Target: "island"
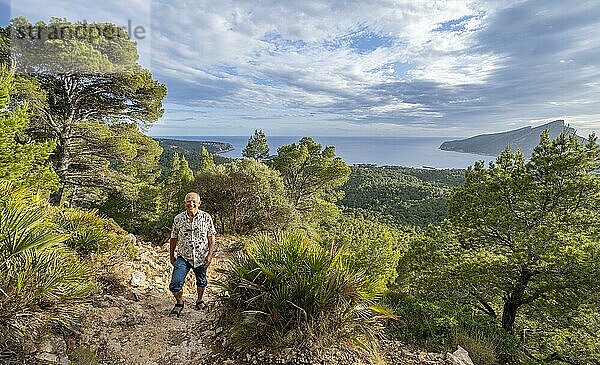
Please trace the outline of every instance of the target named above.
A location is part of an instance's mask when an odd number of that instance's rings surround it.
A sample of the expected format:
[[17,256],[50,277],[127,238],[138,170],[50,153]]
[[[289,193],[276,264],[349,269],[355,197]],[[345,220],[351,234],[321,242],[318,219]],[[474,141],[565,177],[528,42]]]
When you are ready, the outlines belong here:
[[[548,130],[552,139],[556,138],[565,128],[569,134],[575,134],[577,131],[565,124],[564,120],[556,120],[549,123],[535,127],[528,126],[509,131],[489,134],[484,134],[460,140],[445,141],[440,145],[439,149],[449,151],[468,153],[490,156],[498,156],[503,149],[509,144],[513,150],[519,149],[526,157],[530,157],[534,147],[538,145],[540,140],[540,135],[544,130]],[[577,136],[584,143],[587,141],[583,137]]]

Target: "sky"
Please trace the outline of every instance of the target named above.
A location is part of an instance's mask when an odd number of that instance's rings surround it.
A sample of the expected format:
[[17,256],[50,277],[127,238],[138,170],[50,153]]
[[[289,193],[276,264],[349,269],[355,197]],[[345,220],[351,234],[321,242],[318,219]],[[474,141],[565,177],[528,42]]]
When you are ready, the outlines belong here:
[[164,101],[165,115],[146,132],[154,136],[197,135],[204,136],[249,135],[256,129],[263,129],[267,135],[360,136],[467,136],[483,133],[498,132],[563,119],[581,135],[600,130],[600,1],[535,0],[531,1],[354,1],[348,0],[308,1],[90,0],[45,2],[37,0],[0,0],[0,20],[4,26],[11,17],[24,16],[33,22],[58,17],[70,20],[105,21],[144,31],[136,37],[142,65],[151,69],[153,76],[167,86],[168,94]]

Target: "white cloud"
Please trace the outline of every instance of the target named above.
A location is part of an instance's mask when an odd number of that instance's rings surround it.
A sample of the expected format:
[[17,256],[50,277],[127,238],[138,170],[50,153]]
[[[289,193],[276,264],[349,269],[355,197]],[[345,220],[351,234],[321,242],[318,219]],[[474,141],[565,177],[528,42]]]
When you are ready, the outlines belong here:
[[[339,126],[342,131],[362,131],[380,128],[387,133],[437,129],[441,135],[456,129],[464,134],[502,129],[518,122],[567,117],[587,131],[600,128],[595,112],[595,103],[600,95],[600,67],[597,63],[600,52],[596,45],[600,37],[600,5],[594,2],[571,5],[562,1],[446,1],[440,2],[384,0],[371,2],[359,1],[318,1],[284,2],[272,0],[263,2],[245,1],[132,0],[125,2],[59,1],[49,5],[35,4],[35,0],[20,0],[12,9],[33,19],[59,15],[70,19],[105,20],[134,18],[137,10],[151,7],[152,42],[139,43],[145,52],[151,44],[153,74],[168,85],[169,93],[166,105],[186,105],[192,110],[182,113],[191,115],[201,108],[208,108],[209,119],[221,121],[223,128],[260,120],[269,126],[271,115],[279,115],[279,121],[287,118],[312,123],[316,135],[327,124],[329,129]],[[167,110],[164,129],[169,125],[171,113]],[[353,121],[342,126],[340,120]]]

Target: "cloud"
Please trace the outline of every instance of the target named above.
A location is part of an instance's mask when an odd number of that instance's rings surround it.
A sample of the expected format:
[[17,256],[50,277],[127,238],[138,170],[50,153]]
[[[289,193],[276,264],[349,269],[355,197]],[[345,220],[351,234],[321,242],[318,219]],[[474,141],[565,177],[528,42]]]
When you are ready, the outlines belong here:
[[563,1],[451,1],[439,2],[382,0],[373,2],[336,0],[292,2],[268,1],[168,1],[164,0],[119,2],[64,1],[44,6],[26,6],[34,0],[24,0],[16,8],[32,18],[47,18],[53,14],[73,19],[106,20],[134,16],[136,8],[151,9],[151,41],[139,45],[151,53],[153,75],[168,86],[167,109],[161,127],[163,131],[182,126],[187,117],[188,131],[212,129],[216,134],[225,129],[234,134],[236,130],[260,128],[285,131],[313,130],[312,134],[330,134],[337,127],[344,133],[419,133],[448,135],[448,131],[461,135],[510,129],[515,126],[562,118],[585,131],[600,130],[596,103],[600,95],[600,49],[597,45],[600,35],[600,3],[583,2],[574,6]]

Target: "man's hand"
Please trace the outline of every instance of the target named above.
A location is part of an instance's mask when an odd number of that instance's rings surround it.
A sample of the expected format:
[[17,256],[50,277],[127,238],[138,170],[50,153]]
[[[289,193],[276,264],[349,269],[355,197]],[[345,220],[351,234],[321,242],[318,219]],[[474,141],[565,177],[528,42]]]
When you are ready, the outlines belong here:
[[204,265],[207,269],[211,263],[213,257],[212,254],[208,254],[205,259],[204,264]]

